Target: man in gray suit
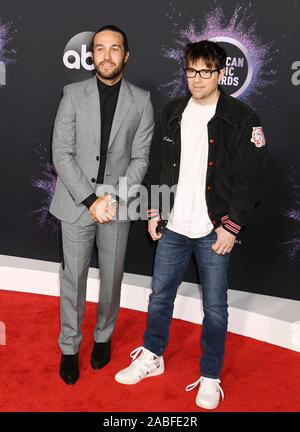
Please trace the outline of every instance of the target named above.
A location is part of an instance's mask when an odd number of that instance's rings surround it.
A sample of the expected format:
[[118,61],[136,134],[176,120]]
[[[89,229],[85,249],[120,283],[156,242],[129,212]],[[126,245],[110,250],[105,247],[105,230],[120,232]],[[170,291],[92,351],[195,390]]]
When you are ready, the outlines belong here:
[[149,149],[154,125],[152,106],[149,93],[123,80],[123,69],[129,57],[127,37],[123,31],[114,26],[104,26],[95,33],[92,41],[93,59],[96,71],[96,76],[85,81],[65,86],[63,95],[55,121],[53,139],[53,160],[58,176],[56,187],[49,211],[60,220],[62,228],[63,262],[60,269],[61,311],[61,330],[59,338],[59,344],[62,354],[60,365],[60,376],[68,384],[74,384],[79,378],[78,356],[82,337],[81,328],[85,305],[87,277],[94,243],[96,239],[100,272],[100,295],[94,332],[94,345],[91,357],[91,364],[94,369],[100,369],[109,362],[111,350],[111,337],[119,308],[121,284],[130,222],[126,209],[136,198],[121,191],[122,180],[126,180],[128,189],[135,185],[140,185],[146,173],[148,166]]

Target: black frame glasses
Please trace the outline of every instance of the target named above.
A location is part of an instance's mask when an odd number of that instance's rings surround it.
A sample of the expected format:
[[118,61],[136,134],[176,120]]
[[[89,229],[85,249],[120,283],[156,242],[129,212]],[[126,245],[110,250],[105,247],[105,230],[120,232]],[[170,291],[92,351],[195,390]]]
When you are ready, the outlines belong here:
[[213,73],[219,71],[219,69],[210,70],[208,69],[204,69],[198,70],[191,68],[186,68],[185,71],[187,78],[195,78],[197,74],[203,79],[210,79]]

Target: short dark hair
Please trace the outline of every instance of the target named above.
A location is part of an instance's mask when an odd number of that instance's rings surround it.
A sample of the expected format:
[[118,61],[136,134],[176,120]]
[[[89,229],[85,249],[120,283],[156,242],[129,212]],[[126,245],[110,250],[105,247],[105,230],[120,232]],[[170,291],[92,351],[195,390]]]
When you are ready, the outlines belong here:
[[185,60],[186,66],[189,61],[194,62],[201,58],[208,68],[215,68],[219,70],[225,68],[227,55],[225,50],[218,44],[214,42],[207,40],[203,40],[201,41],[187,44],[184,53]]
[[92,52],[94,49],[94,40],[96,35],[101,32],[107,30],[119,33],[122,35],[123,41],[123,46],[126,53],[129,51],[129,48],[127,36],[124,31],[120,29],[120,28],[114,25],[105,25],[97,30],[94,34],[91,42],[91,46]]

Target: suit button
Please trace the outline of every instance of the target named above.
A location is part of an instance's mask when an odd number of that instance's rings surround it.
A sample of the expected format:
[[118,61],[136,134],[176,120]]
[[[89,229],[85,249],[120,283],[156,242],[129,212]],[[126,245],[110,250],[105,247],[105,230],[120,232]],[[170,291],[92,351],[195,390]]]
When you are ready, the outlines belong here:
[[90,180],[94,183],[97,181],[95,180],[97,179],[93,178]]
[[176,163],[175,164],[174,162],[173,167],[176,167]]
[[215,140],[212,138],[209,140],[210,144],[214,144]]
[[208,164],[211,168],[214,164],[214,163],[210,161]]
[[96,156],[96,160],[99,161],[100,159],[100,157],[98,156]]
[[207,186],[207,191],[211,191],[211,186]]

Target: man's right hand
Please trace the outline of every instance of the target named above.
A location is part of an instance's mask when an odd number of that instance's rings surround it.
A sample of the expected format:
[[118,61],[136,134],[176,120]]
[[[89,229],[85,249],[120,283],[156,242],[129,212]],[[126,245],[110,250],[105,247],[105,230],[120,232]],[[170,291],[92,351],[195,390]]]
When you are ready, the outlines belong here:
[[110,196],[108,195],[105,195],[98,197],[96,201],[93,203],[89,209],[89,212],[92,218],[95,222],[103,223],[107,223],[110,222],[115,215],[116,213],[116,209],[111,206],[110,203]]
[[162,234],[161,233],[157,233],[156,229],[159,221],[160,219],[158,218],[156,219],[152,219],[148,220],[148,231],[152,239],[153,240],[155,241],[160,239],[162,236]]

